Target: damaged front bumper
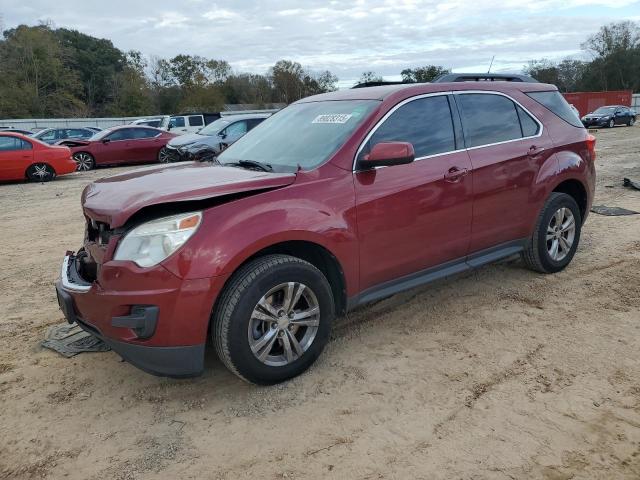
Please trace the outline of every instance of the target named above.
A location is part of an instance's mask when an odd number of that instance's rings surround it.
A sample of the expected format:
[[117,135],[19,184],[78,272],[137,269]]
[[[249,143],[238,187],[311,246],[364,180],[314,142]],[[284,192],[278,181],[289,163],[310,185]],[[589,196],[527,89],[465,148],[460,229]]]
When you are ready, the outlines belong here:
[[131,364],[151,374],[175,377],[195,376],[203,372],[205,345],[209,319],[216,288],[213,279],[184,280],[177,277],[160,266],[142,271],[130,262],[110,262],[101,267],[104,285],[97,281],[90,283],[84,280],[78,271],[76,256],[69,251],[63,261],[60,277],[55,285],[58,302],[63,314],[70,323],[76,322],[80,327],[102,340]]

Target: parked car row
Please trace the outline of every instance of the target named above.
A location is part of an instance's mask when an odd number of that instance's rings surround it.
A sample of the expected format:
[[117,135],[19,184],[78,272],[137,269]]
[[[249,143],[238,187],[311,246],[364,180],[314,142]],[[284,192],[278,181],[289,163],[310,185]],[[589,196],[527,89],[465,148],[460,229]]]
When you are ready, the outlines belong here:
[[[220,153],[269,116],[268,114],[251,114],[216,120],[195,133],[179,136],[172,132],[139,124],[114,127],[96,132],[86,128],[45,129],[31,136],[8,129],[0,130],[0,149],[2,161],[0,168],[0,181],[28,179],[34,181],[47,181],[65,173],[91,170],[98,166],[158,162],[165,163],[190,160],[213,160]],[[47,163],[49,158],[55,158],[55,164]],[[66,160],[60,164],[61,158]]]

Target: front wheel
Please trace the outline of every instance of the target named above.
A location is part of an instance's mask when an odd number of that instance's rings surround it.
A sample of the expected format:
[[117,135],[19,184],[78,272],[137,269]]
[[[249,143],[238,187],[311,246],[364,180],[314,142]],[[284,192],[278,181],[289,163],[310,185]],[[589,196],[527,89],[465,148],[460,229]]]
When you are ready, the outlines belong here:
[[27,170],[26,175],[29,180],[33,182],[47,182],[53,180],[56,176],[56,172],[50,165],[42,163],[37,163],[30,166]]
[[614,119],[611,119],[608,123],[608,128],[614,128],[615,124],[615,123]]
[[543,273],[553,273],[563,270],[571,261],[579,244],[582,222],[582,218],[580,210],[575,200],[568,194],[555,192],[550,195],[538,218],[535,230],[523,254],[524,261],[528,268]]
[[632,117],[632,119],[631,117],[628,123],[628,126],[632,127],[635,123],[635,118]]
[[79,152],[73,154],[73,159],[76,163],[76,171],[87,171],[92,170],[95,166],[95,160],[92,155],[86,152]]
[[231,371],[248,382],[265,385],[275,384],[296,376],[308,369],[318,357],[327,343],[334,314],[334,303],[331,289],[325,276],[311,264],[298,258],[286,255],[266,255],[250,262],[236,272],[223,292],[214,312],[212,334],[218,356]]
[[158,162],[163,163],[170,163],[171,161],[171,154],[170,156],[168,149],[165,147],[163,147],[159,150],[158,155]]

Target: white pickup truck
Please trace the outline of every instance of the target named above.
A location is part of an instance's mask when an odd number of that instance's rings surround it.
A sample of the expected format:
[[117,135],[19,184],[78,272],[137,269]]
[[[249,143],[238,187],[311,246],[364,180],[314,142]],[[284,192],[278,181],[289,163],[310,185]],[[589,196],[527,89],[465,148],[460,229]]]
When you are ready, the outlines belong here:
[[172,116],[165,115],[161,116],[144,118],[133,121],[132,124],[141,125],[145,125],[170,131],[177,135],[181,135],[189,133],[195,133],[205,126],[220,118],[220,113],[186,113]]

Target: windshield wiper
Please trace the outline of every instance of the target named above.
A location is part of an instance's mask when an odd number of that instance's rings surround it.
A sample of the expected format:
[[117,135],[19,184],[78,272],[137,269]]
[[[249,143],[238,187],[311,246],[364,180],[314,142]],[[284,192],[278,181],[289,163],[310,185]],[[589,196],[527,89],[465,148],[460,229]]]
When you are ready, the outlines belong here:
[[270,172],[274,170],[271,165],[252,160],[238,160],[237,162],[228,164],[229,165],[236,165],[242,167],[250,167],[257,168],[263,171]]

